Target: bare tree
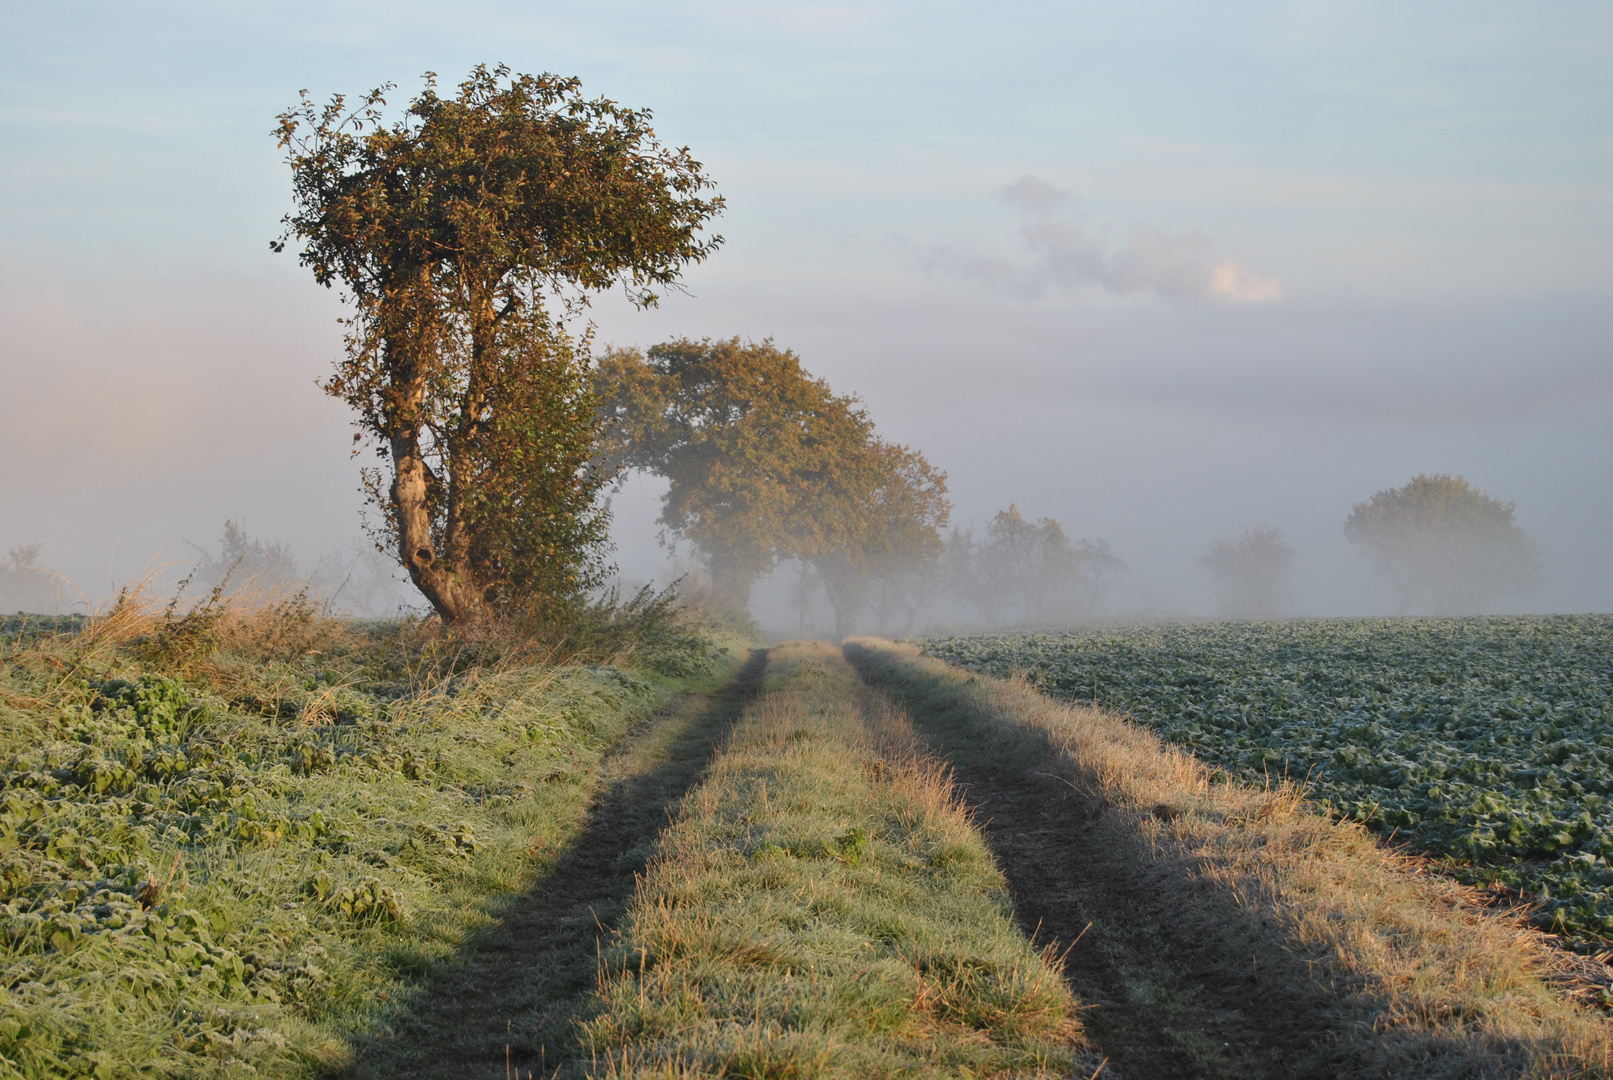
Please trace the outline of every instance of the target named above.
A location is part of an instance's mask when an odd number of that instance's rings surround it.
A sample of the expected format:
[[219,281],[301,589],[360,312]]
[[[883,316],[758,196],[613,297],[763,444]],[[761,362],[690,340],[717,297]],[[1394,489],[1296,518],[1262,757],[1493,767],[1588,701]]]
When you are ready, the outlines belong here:
[[266,541],[250,536],[238,522],[227,519],[217,552],[191,543],[201,557],[189,576],[191,583],[209,589],[224,586],[227,592],[237,592],[247,588],[263,592],[274,592],[291,586],[299,580],[298,566],[289,546],[279,541]]
[[954,530],[940,562],[954,594],[977,610],[987,625],[1013,621],[1042,622],[1088,618],[1098,613],[1109,590],[1127,565],[1102,538],[1071,542],[1059,521],[1049,518],[1027,520],[1014,504],[988,522],[982,539],[976,540],[972,529]]
[[61,601],[61,579],[53,573],[39,566],[40,544],[36,542],[10,547],[6,561],[0,563],[0,611],[36,614],[54,614],[59,612]]

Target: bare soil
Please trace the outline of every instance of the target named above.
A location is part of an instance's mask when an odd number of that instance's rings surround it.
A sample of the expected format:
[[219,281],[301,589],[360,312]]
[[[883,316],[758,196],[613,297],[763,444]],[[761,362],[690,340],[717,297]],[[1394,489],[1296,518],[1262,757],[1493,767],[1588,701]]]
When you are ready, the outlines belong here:
[[585,1051],[576,1045],[573,1021],[587,1005],[596,986],[598,950],[630,899],[655,841],[687,791],[697,783],[743,709],[757,692],[767,665],[766,650],[756,650],[734,679],[713,694],[684,694],[660,712],[604,764],[601,785],[582,832],[535,887],[512,902],[497,923],[469,944],[451,970],[436,979],[409,1013],[393,1021],[393,1031],[367,1045],[352,1073],[359,1077],[416,1078],[498,1078],[530,1072],[540,1077],[575,1074]]

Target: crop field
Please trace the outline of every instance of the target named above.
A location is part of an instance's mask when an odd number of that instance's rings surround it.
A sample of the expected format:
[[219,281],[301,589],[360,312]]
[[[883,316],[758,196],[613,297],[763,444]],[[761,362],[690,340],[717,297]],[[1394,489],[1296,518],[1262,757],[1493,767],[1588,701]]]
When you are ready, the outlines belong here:
[[1542,921],[1571,939],[1604,945],[1613,935],[1613,617],[1555,616],[1163,624],[928,639],[923,649],[960,667],[996,675],[1019,673],[1050,695],[1123,711],[1167,740],[1243,780],[1285,777],[1307,783],[1309,796],[1330,810],[1447,861],[1460,879],[1475,885],[1504,885],[1538,905]]

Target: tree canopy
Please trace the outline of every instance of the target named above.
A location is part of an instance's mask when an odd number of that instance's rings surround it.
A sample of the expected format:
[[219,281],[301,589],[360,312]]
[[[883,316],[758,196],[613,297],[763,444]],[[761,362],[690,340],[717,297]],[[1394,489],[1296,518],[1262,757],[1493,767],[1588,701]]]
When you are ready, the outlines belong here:
[[595,496],[609,479],[592,453],[602,420],[594,402],[586,346],[568,337],[558,319],[586,304],[589,292],[621,285],[635,304],[652,306],[688,264],[702,261],[722,242],[701,229],[723,206],[697,160],[656,141],[648,112],[582,96],[579,80],[477,67],[453,96],[439,96],[433,75],[395,123],[385,119],[385,86],[349,105],[340,94],[321,107],[308,96],[279,116],[278,137],[292,171],[295,207],[275,248],[297,241],[300,261],[326,286],[343,285],[353,306],[345,356],[324,388],[349,403],[387,466],[370,473],[367,490],[384,512],[382,537],[445,621],[473,620],[517,606],[565,603],[599,580],[606,522]]
[[660,520],[669,531],[690,541],[705,556],[719,604],[741,609],[756,578],[787,558],[812,563],[828,588],[840,622],[847,625],[877,576],[940,549],[939,529],[946,521],[945,477],[914,450],[878,439],[871,420],[853,397],[835,395],[826,383],[805,373],[796,354],[767,342],[743,343],[737,338],[719,341],[678,339],[651,348],[608,351],[599,361],[597,389],[608,418],[605,457],[610,464],[650,471],[670,481]]
[[1418,609],[1442,615],[1483,612],[1501,595],[1525,592],[1539,585],[1540,569],[1537,546],[1515,522],[1515,503],[1499,501],[1471,485],[1464,477],[1445,474],[1420,474],[1401,487],[1377,492],[1370,500],[1355,505],[1343,528],[1350,543],[1358,544],[1399,597],[1402,611]]
[[[0,561],[0,613],[25,612],[31,614],[58,614],[63,604],[63,578],[39,566],[41,546],[36,542],[11,547],[4,559]],[[76,602],[79,598],[73,593],[68,602]]]
[[821,507],[812,545],[797,554],[817,568],[835,615],[837,637],[854,633],[862,607],[871,605],[882,629],[900,612],[907,630],[929,598],[923,584],[945,548],[941,532],[950,515],[945,476],[915,450],[872,437],[861,450],[860,467],[850,471]]
[[1278,528],[1258,523],[1235,537],[1215,540],[1197,562],[1210,573],[1218,611],[1223,616],[1235,618],[1273,618],[1283,614],[1292,597],[1291,579],[1294,550]]

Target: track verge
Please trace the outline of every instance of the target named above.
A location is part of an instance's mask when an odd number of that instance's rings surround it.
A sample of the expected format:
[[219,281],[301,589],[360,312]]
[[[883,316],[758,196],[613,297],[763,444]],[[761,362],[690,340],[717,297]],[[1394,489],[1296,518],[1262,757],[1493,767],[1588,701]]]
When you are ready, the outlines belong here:
[[1217,783],[1202,765],[1113,714],[1054,702],[1025,685],[962,673],[907,646],[868,639],[847,643],[846,654],[867,680],[906,706],[919,733],[950,761],[1011,883],[1020,919],[1075,945],[1065,965],[1073,989],[1099,1006],[1085,1019],[1090,1032],[1123,1077],[1253,1076],[1560,1077],[1613,1075],[1607,1021],[1558,997],[1540,976],[1550,959],[1515,920],[1482,909],[1473,893],[1420,873],[1417,864],[1387,851],[1357,827],[1332,823],[1309,808],[1290,785],[1261,789]]
[[655,841],[686,792],[699,781],[736,720],[759,691],[768,663],[768,650],[755,650],[731,678],[711,692],[683,692],[601,763],[595,798],[551,868],[528,891],[513,900],[490,927],[467,943],[456,963],[433,978],[424,993],[392,1018],[384,1037],[370,1039],[353,1075],[424,1080],[506,1077],[511,1067],[538,1076],[575,1073],[587,1067],[577,1052],[574,1018],[588,1007],[596,982],[599,943],[607,926],[620,917]]

